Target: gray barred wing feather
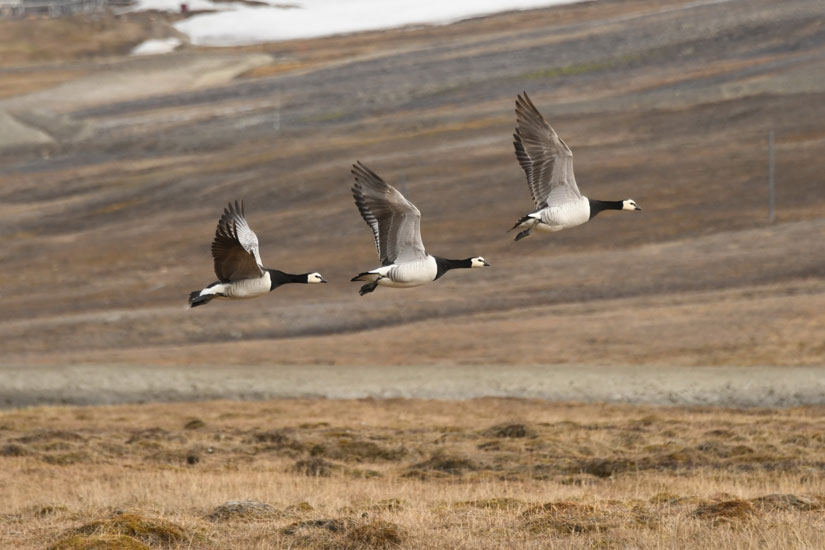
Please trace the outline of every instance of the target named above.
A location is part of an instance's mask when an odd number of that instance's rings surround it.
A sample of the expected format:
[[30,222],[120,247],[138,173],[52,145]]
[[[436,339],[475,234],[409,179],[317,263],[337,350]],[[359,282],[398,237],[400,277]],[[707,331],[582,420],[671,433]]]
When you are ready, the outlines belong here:
[[525,92],[516,99],[516,111],[517,125],[514,135],[514,145],[516,157],[526,176],[532,198],[537,208],[574,201],[581,197],[573,172],[573,155],[566,143],[562,140],[539,112]]
[[249,226],[244,216],[243,204],[235,200],[234,205],[230,203],[224,211],[218,223],[215,236],[211,248],[216,276],[222,281],[234,281],[242,279],[257,278],[262,276],[264,272],[258,249],[258,240],[256,235]]
[[420,211],[398,191],[361,163],[357,162],[352,168],[352,174],[355,180],[352,192],[357,207],[363,219],[372,229],[380,261],[384,265],[424,259],[426,255],[420,233]]

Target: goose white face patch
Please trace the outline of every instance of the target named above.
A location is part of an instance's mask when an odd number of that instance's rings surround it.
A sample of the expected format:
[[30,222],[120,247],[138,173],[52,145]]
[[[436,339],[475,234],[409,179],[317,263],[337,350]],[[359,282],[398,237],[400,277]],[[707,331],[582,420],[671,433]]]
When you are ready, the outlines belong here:
[[327,281],[322,277],[320,273],[316,272],[307,275],[307,284],[313,284],[326,283]]
[[491,265],[482,257],[475,257],[471,259],[471,268],[483,267]]
[[628,199],[623,201],[623,205],[622,210],[628,210],[632,211],[637,210],[641,210],[641,208],[637,205],[635,201],[631,199]]

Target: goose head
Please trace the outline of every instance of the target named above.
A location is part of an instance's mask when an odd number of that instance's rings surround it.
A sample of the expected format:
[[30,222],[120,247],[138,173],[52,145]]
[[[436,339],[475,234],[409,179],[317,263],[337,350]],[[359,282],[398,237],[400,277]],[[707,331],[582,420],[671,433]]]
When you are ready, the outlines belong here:
[[633,199],[627,199],[622,202],[622,210],[628,210],[632,211],[637,210],[642,210],[636,203]]
[[491,265],[482,257],[472,257],[474,258],[470,258],[470,267],[473,268],[489,266]]
[[312,284],[327,283],[327,282],[320,273],[315,272],[306,275],[306,284]]

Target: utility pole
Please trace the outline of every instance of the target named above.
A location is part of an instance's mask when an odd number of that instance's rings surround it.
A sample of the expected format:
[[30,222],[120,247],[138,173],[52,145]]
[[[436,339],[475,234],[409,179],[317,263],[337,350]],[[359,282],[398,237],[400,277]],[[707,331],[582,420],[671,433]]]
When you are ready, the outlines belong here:
[[775,220],[775,201],[774,178],[774,130],[771,128],[769,135],[769,223],[773,224]]

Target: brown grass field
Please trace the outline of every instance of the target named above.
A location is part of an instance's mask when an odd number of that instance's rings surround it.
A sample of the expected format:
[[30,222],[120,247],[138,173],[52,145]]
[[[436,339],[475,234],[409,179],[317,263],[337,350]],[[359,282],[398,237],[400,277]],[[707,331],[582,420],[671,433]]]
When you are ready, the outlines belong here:
[[728,410],[724,409],[558,404],[526,400],[481,399],[466,401],[365,400],[350,401],[305,400],[29,409],[0,412],[0,547],[20,549],[142,548],[201,549],[576,548],[816,549],[825,546],[825,417],[822,408]]

